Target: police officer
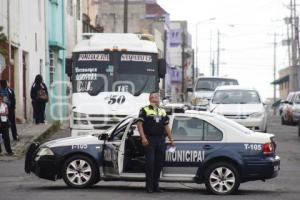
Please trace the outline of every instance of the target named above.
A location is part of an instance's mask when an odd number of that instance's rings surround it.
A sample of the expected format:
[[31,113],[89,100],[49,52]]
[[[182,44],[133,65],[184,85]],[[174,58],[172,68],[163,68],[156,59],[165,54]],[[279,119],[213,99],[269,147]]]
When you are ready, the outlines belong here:
[[158,92],[152,92],[149,97],[150,105],[144,107],[140,110],[139,117],[139,121],[137,125],[142,141],[145,150],[146,162],[146,191],[150,193],[155,192],[162,192],[159,188],[159,180],[160,174],[163,164],[165,157],[165,136],[167,136],[172,146],[175,146],[174,140],[172,137],[171,131],[168,125],[169,119],[167,115],[165,110],[159,107],[160,99]]

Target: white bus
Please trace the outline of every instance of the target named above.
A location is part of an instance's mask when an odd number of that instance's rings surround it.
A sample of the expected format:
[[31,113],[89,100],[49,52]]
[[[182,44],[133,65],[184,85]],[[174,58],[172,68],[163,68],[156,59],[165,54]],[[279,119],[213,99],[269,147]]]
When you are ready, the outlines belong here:
[[165,60],[158,58],[158,50],[152,36],[148,35],[124,33],[96,33],[78,43],[74,49],[72,57],[72,61],[67,61],[67,69],[71,75],[72,85],[72,111],[70,119],[71,135],[74,136],[92,134],[98,134],[114,125],[128,115],[138,115],[140,108],[148,104],[149,92],[158,91],[160,78],[164,78],[166,71],[166,67]]

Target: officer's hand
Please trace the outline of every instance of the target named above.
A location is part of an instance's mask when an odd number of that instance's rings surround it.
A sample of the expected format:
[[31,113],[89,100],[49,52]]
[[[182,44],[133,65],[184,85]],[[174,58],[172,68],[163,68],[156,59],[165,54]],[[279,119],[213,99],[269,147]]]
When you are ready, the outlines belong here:
[[175,143],[173,139],[171,142],[170,140],[170,145],[173,147],[175,147]]
[[142,145],[145,147],[149,145],[149,143],[147,139],[148,138],[142,138]]

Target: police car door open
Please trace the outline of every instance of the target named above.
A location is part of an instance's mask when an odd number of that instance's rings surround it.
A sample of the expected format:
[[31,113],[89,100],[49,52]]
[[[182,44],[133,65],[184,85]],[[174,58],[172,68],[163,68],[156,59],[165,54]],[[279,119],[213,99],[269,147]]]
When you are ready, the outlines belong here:
[[[110,138],[106,143],[104,147],[104,173],[107,175],[113,176],[120,175],[123,169],[124,149],[124,143],[126,136],[126,129],[127,131],[128,122],[127,122],[119,126],[116,130],[114,130]],[[131,120],[128,124],[131,124]]]

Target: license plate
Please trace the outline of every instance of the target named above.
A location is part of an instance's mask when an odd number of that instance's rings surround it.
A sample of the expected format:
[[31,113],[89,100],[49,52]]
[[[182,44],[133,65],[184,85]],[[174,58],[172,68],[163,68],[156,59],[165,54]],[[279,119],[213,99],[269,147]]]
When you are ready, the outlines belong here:
[[277,166],[274,166],[274,171],[278,171],[279,169],[279,165],[275,165]]

